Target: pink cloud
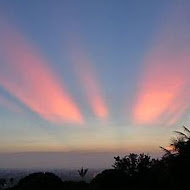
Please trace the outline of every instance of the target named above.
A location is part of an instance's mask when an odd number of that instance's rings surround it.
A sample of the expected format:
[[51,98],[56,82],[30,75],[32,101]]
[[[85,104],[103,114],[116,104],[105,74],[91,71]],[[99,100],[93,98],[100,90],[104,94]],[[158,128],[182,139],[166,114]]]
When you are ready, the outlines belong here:
[[42,117],[50,121],[57,122],[83,123],[83,118],[81,112],[64,87],[64,86],[58,79],[56,75],[52,70],[45,59],[38,50],[33,47],[24,37],[21,33],[5,21],[1,19],[0,32],[0,49],[4,62],[0,64],[2,68],[0,72],[0,85],[6,89],[10,93],[19,99],[23,103],[33,111],[40,115]]
[[180,10],[177,9],[175,13],[170,15],[164,26],[158,35],[154,44],[152,48],[148,53],[144,61],[144,69],[141,77],[139,83],[139,88],[137,93],[137,97],[133,112],[133,119],[135,123],[142,124],[150,124],[157,123],[163,119],[165,114],[168,116],[168,124],[173,124],[178,121],[178,120],[190,106],[188,99],[190,92],[189,88],[190,82],[189,78],[190,64],[190,42],[189,38],[190,28],[186,23],[184,19],[187,21],[186,14],[180,7]]
[[82,49],[76,45],[76,43],[74,43],[74,44],[71,48],[71,50],[73,54],[73,62],[74,68],[78,77],[82,87],[83,87],[85,93],[88,101],[96,117],[103,119],[106,119],[108,116],[108,108],[106,104],[104,96],[101,90],[100,85],[97,78],[96,77],[94,70],[91,63],[85,54],[84,51],[80,50]]

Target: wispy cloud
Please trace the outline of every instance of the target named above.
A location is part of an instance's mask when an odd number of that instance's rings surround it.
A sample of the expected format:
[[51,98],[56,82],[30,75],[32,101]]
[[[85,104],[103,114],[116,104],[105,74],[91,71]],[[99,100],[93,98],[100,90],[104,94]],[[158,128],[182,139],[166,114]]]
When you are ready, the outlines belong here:
[[179,6],[168,18],[164,26],[161,30],[156,39],[151,51],[147,55],[145,61],[145,67],[139,82],[139,88],[137,94],[137,99],[134,107],[133,118],[135,123],[142,124],[146,124],[157,123],[164,120],[169,124],[174,124],[182,115],[185,111],[190,105],[188,99],[190,92],[189,88],[190,82],[189,78],[190,62],[190,37],[189,39],[190,28],[188,24],[188,19],[187,15],[188,11],[183,7]]
[[48,63],[39,51],[30,43],[29,43],[19,31],[4,19],[1,18],[0,31],[0,51],[1,55],[4,60],[1,64],[0,77],[0,85],[6,89],[10,93],[19,99],[23,103],[33,111],[40,115],[42,117],[50,121],[57,122],[62,122],[83,123],[83,118],[81,113],[75,102],[74,102],[69,94],[66,90],[63,85],[58,79],[56,75],[49,66]]
[[96,73],[92,65],[91,61],[90,61],[82,48],[75,43],[73,43],[73,45],[71,48],[72,55],[74,68],[81,84],[82,89],[83,88],[87,98],[87,100],[89,103],[95,116],[101,119],[105,119],[108,117],[109,111],[108,113],[108,108],[106,104],[105,98],[102,91],[99,83],[95,73]]

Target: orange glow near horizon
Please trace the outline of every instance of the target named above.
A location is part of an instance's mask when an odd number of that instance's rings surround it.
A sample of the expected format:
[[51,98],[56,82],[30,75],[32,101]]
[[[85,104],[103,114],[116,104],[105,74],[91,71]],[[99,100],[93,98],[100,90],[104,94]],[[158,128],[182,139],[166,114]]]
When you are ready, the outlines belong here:
[[40,53],[29,44],[19,32],[5,22],[0,33],[0,49],[2,53],[2,56],[5,61],[3,65],[4,73],[3,70],[0,74],[0,85],[6,89],[10,93],[19,99],[23,103],[33,111],[35,112],[45,119],[55,122],[69,122],[79,124],[83,123],[83,118],[81,113],[77,106],[66,91],[56,76],[52,71],[48,65],[47,62]]
[[103,119],[106,119],[108,116],[108,109],[106,104],[98,82],[97,78],[96,78],[90,63],[86,56],[85,56],[83,51],[80,51],[81,48],[76,49],[76,45],[72,47],[72,52],[74,55],[75,59],[73,60],[74,68],[76,72],[80,82],[85,91],[88,101],[96,117]]
[[[134,123],[141,124],[152,124],[159,123],[164,117],[167,124],[170,125],[175,124],[190,106],[188,98],[190,94],[190,91],[188,86],[190,83],[189,75],[190,67],[190,46],[187,40],[189,35],[190,28],[185,23],[181,22],[181,20],[185,21],[186,18],[185,11],[179,10],[175,10],[175,14],[171,14],[168,20],[167,24],[159,34],[156,41],[151,50],[147,55],[144,62],[144,70],[140,78],[139,87],[137,94],[137,98],[134,106],[133,115],[133,119]],[[176,22],[180,22],[177,25]]]

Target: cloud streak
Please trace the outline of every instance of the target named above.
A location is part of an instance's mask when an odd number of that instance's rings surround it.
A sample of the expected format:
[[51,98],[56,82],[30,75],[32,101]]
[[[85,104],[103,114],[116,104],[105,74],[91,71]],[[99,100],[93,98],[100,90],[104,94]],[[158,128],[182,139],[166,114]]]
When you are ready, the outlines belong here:
[[23,103],[33,111],[35,112],[45,119],[54,122],[60,122],[83,123],[83,118],[81,112],[64,87],[60,82],[55,74],[49,66],[47,62],[44,58],[24,37],[17,29],[1,18],[0,33],[0,53],[4,60],[1,64],[0,77],[0,85],[5,88],[8,92],[16,97]]
[[158,35],[154,44],[151,50],[147,55],[145,59],[145,68],[140,79],[136,102],[134,106],[133,115],[133,119],[135,123],[140,124],[149,124],[158,123],[161,121],[163,121],[170,125],[175,123],[183,115],[186,110],[190,105],[188,99],[190,92],[189,88],[190,82],[189,78],[190,62],[190,40],[189,38],[190,28],[188,24],[188,11],[183,7],[179,7],[169,16],[164,26]]
[[93,68],[91,63],[83,51],[74,43],[74,44],[71,48],[72,55],[73,59],[72,61],[73,61],[74,68],[79,79],[79,81],[84,90],[88,101],[90,105],[95,116],[101,119],[105,120],[108,116],[109,112],[108,113],[108,108],[106,104],[105,99],[101,90],[100,85],[97,79]]

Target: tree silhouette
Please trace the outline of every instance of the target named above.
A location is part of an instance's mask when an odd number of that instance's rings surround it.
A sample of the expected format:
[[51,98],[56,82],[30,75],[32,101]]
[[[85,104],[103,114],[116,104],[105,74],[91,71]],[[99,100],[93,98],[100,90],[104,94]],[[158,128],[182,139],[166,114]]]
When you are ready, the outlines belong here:
[[167,166],[169,175],[173,185],[174,185],[174,189],[182,188],[185,187],[186,182],[189,180],[189,176],[187,174],[190,170],[190,130],[184,126],[183,127],[183,132],[179,131],[174,131],[177,136],[176,136],[172,138],[172,142],[170,144],[170,149],[165,148],[161,147],[165,154],[162,159],[163,163],[164,161],[166,166]]
[[87,173],[88,171],[88,169],[84,169],[83,167],[79,170],[78,171],[78,172],[81,178],[83,179]]
[[182,156],[183,155],[188,156],[186,155],[190,156],[190,133],[189,129],[188,129],[184,126],[183,125],[184,132],[176,131],[175,132],[178,136],[177,138],[173,138],[172,140],[171,147],[172,145],[174,149],[173,149],[177,154]]
[[18,184],[14,187],[10,189],[13,190],[51,190],[53,189],[58,190],[64,190],[63,186],[63,182],[62,181],[59,177],[52,173],[46,172],[37,172],[39,173],[34,173],[27,176],[20,180]]
[[184,132],[178,131],[174,131],[174,134],[175,132],[177,136],[172,138],[171,142],[169,146],[169,148],[165,148],[161,146],[160,147],[165,153],[164,157],[179,156],[188,156],[186,155],[190,156],[190,130],[184,126],[183,127]]
[[122,158],[118,157],[120,156],[114,157],[115,161],[114,165],[112,166],[116,169],[124,171],[127,175],[132,176],[137,174],[146,172],[147,170],[151,168],[153,163],[155,160],[150,158],[150,156],[143,153],[144,154],[136,154],[132,153]]
[[91,182],[91,188],[89,189],[96,190],[109,190],[113,189],[117,190],[128,189],[130,181],[128,179],[128,175],[127,177],[126,173],[121,170],[111,169],[107,169],[98,174]]

